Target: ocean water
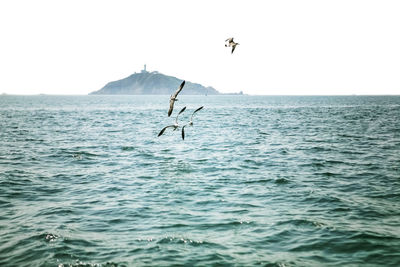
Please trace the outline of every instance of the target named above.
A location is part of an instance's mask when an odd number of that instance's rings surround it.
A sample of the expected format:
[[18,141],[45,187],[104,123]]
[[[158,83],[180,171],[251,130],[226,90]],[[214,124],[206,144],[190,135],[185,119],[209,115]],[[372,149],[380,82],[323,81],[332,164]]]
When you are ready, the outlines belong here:
[[186,139],[182,140],[180,131],[167,130],[164,136],[157,137],[158,131],[175,120],[167,117],[169,96],[4,96],[0,98],[0,266],[252,266],[400,266],[400,96],[394,96],[180,96],[172,116],[185,105],[187,109],[179,118],[180,123],[187,121],[192,111],[200,106],[205,107],[195,115],[193,127],[186,127]]

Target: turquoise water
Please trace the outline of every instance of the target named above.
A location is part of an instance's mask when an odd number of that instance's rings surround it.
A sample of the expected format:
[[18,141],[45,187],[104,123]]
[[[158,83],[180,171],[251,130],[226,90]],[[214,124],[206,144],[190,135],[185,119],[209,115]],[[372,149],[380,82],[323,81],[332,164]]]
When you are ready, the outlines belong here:
[[275,97],[259,96],[182,96],[176,104],[173,116],[185,105],[187,109],[179,120],[186,121],[193,110],[200,106],[205,108],[196,114],[193,127],[187,127],[185,141],[181,139],[180,131],[167,130],[165,135],[157,137],[159,131],[175,119],[167,117],[169,96],[0,96],[0,266],[167,266],[171,265],[284,266],[400,266],[400,96]]

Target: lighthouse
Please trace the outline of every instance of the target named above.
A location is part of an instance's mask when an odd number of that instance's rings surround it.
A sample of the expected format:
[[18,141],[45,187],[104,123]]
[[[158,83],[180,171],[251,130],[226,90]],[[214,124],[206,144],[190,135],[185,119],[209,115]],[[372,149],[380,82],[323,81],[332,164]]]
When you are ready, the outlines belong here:
[[140,72],[144,73],[147,73],[146,66],[146,64],[144,64],[144,67],[142,71]]

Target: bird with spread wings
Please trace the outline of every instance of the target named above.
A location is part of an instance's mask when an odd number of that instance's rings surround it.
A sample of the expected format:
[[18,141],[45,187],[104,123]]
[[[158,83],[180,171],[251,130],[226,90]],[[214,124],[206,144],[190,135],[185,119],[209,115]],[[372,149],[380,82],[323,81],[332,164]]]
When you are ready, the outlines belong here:
[[175,92],[175,93],[171,95],[170,100],[170,106],[168,112],[168,116],[169,118],[172,113],[174,106],[175,101],[178,101],[177,97],[179,93],[180,93],[183,88],[185,84],[185,81],[183,81],[179,87]]

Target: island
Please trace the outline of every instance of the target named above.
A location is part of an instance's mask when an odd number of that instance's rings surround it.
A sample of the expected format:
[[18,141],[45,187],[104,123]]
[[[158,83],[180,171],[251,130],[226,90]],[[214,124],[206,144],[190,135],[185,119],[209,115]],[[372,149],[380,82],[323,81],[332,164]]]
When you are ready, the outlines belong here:
[[[89,93],[92,95],[171,95],[179,86],[183,80],[172,76],[165,75],[156,71],[150,72],[146,70],[146,65],[144,65],[144,69],[140,73],[135,73],[125,78],[107,83],[104,87],[99,90]],[[180,94],[195,95],[216,95],[220,94],[217,90],[212,87],[206,87],[200,84],[187,81],[186,80],[184,88]]]

